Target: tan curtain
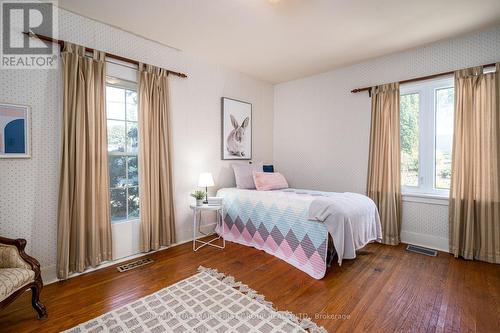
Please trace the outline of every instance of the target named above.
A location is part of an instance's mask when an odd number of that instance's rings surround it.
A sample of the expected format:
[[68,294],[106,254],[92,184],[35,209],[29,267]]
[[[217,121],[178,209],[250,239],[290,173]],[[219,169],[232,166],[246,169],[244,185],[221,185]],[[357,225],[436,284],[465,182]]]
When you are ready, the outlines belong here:
[[481,66],[455,72],[455,105],[454,136],[452,166],[452,177],[449,208],[450,252],[456,257],[460,256],[466,259],[475,259],[495,263],[500,263],[500,102],[500,81],[499,73],[500,67],[497,63],[497,72],[483,74]]
[[378,208],[382,225],[383,243],[396,246],[400,241],[401,213],[400,156],[400,122],[399,99],[399,83],[392,83],[372,88],[371,127],[370,135],[367,192],[368,196],[373,199]]
[[64,89],[61,169],[60,173],[58,223],[58,249],[57,272],[59,278],[66,279],[70,272],[81,272],[89,266],[95,266],[103,261],[112,259],[112,251],[108,185],[107,138],[105,107],[105,72],[104,53],[95,51],[92,59],[84,56],[84,47],[66,43],[62,53]]
[[145,252],[157,249],[161,246],[167,246],[175,242],[175,226],[173,194],[170,139],[169,96],[167,71],[153,66],[140,64],[139,73],[139,140],[140,148],[139,152],[140,202],[141,236],[141,251]]

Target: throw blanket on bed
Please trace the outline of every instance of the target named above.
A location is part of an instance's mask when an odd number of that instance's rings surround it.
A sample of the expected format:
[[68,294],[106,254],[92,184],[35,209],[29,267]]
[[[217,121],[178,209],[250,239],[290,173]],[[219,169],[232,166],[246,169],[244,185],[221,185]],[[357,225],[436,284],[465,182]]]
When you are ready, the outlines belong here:
[[356,255],[355,251],[363,247],[370,242],[377,240],[381,240],[381,226],[378,211],[374,202],[369,198],[359,193],[325,193],[312,202],[309,208],[309,219],[316,221],[320,221],[324,223],[333,239],[333,243],[338,256],[338,262],[340,266],[343,259],[354,259]]
[[[327,256],[328,234],[332,235],[335,249],[338,254],[340,265],[343,258],[355,258],[355,250],[380,237],[380,223],[377,210],[371,199],[359,194],[349,193],[337,193],[290,189],[275,191],[261,191],[226,188],[218,191],[217,196],[224,197],[224,239],[263,250],[287,262],[317,279],[321,279],[325,275],[327,267]],[[221,235],[222,230],[216,230]]]

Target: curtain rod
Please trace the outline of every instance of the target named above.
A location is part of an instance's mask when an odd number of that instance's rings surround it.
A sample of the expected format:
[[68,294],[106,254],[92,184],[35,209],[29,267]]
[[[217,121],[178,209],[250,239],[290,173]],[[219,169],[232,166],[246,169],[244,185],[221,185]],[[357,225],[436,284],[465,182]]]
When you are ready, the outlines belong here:
[[[44,41],[50,42],[55,44],[59,44],[61,48],[64,46],[65,41],[42,35],[33,33],[34,32],[23,32],[23,34],[29,37],[36,38],[37,38]],[[108,53],[106,53],[106,57],[130,63],[135,65],[139,65],[139,61],[138,61],[117,55]],[[167,74],[170,74],[175,75],[182,78],[186,78],[187,76],[186,74],[170,70],[167,70]],[[94,50],[93,48],[85,47],[85,51],[88,52],[93,52]]]
[[[452,75],[456,71],[448,71],[450,72],[445,72],[426,76],[409,79],[401,81],[398,82],[402,84],[420,81],[431,79],[443,76]],[[351,93],[356,93],[366,91],[368,91],[370,95],[371,95],[370,91],[372,87],[365,87],[363,88],[358,88],[351,90]],[[496,65],[496,63],[492,63],[490,64],[482,65],[483,69],[485,67],[491,67]]]

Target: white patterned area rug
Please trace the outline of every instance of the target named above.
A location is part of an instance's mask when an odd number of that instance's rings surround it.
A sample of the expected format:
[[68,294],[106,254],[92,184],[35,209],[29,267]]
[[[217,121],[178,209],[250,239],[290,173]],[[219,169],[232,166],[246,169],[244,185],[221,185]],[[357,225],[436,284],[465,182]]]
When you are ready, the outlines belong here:
[[288,311],[277,311],[270,302],[266,301],[264,297],[240,282],[236,282],[233,277],[224,275],[216,270],[199,266],[197,274],[129,304],[65,331],[72,333],[88,333],[107,332],[111,333],[172,332],[217,332],[222,333],[229,332],[252,333],[295,332],[326,333],[325,329],[317,325],[308,318],[299,318]]

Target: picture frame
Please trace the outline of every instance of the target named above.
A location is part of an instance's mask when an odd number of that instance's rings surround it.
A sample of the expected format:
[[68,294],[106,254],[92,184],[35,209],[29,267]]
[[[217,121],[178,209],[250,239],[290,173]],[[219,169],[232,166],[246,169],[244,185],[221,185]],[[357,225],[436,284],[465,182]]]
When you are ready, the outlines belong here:
[[226,97],[221,97],[221,120],[222,125],[221,132],[221,160],[252,160],[252,104],[247,102],[242,101]]
[[0,102],[0,159],[31,158],[31,110],[30,106]]

